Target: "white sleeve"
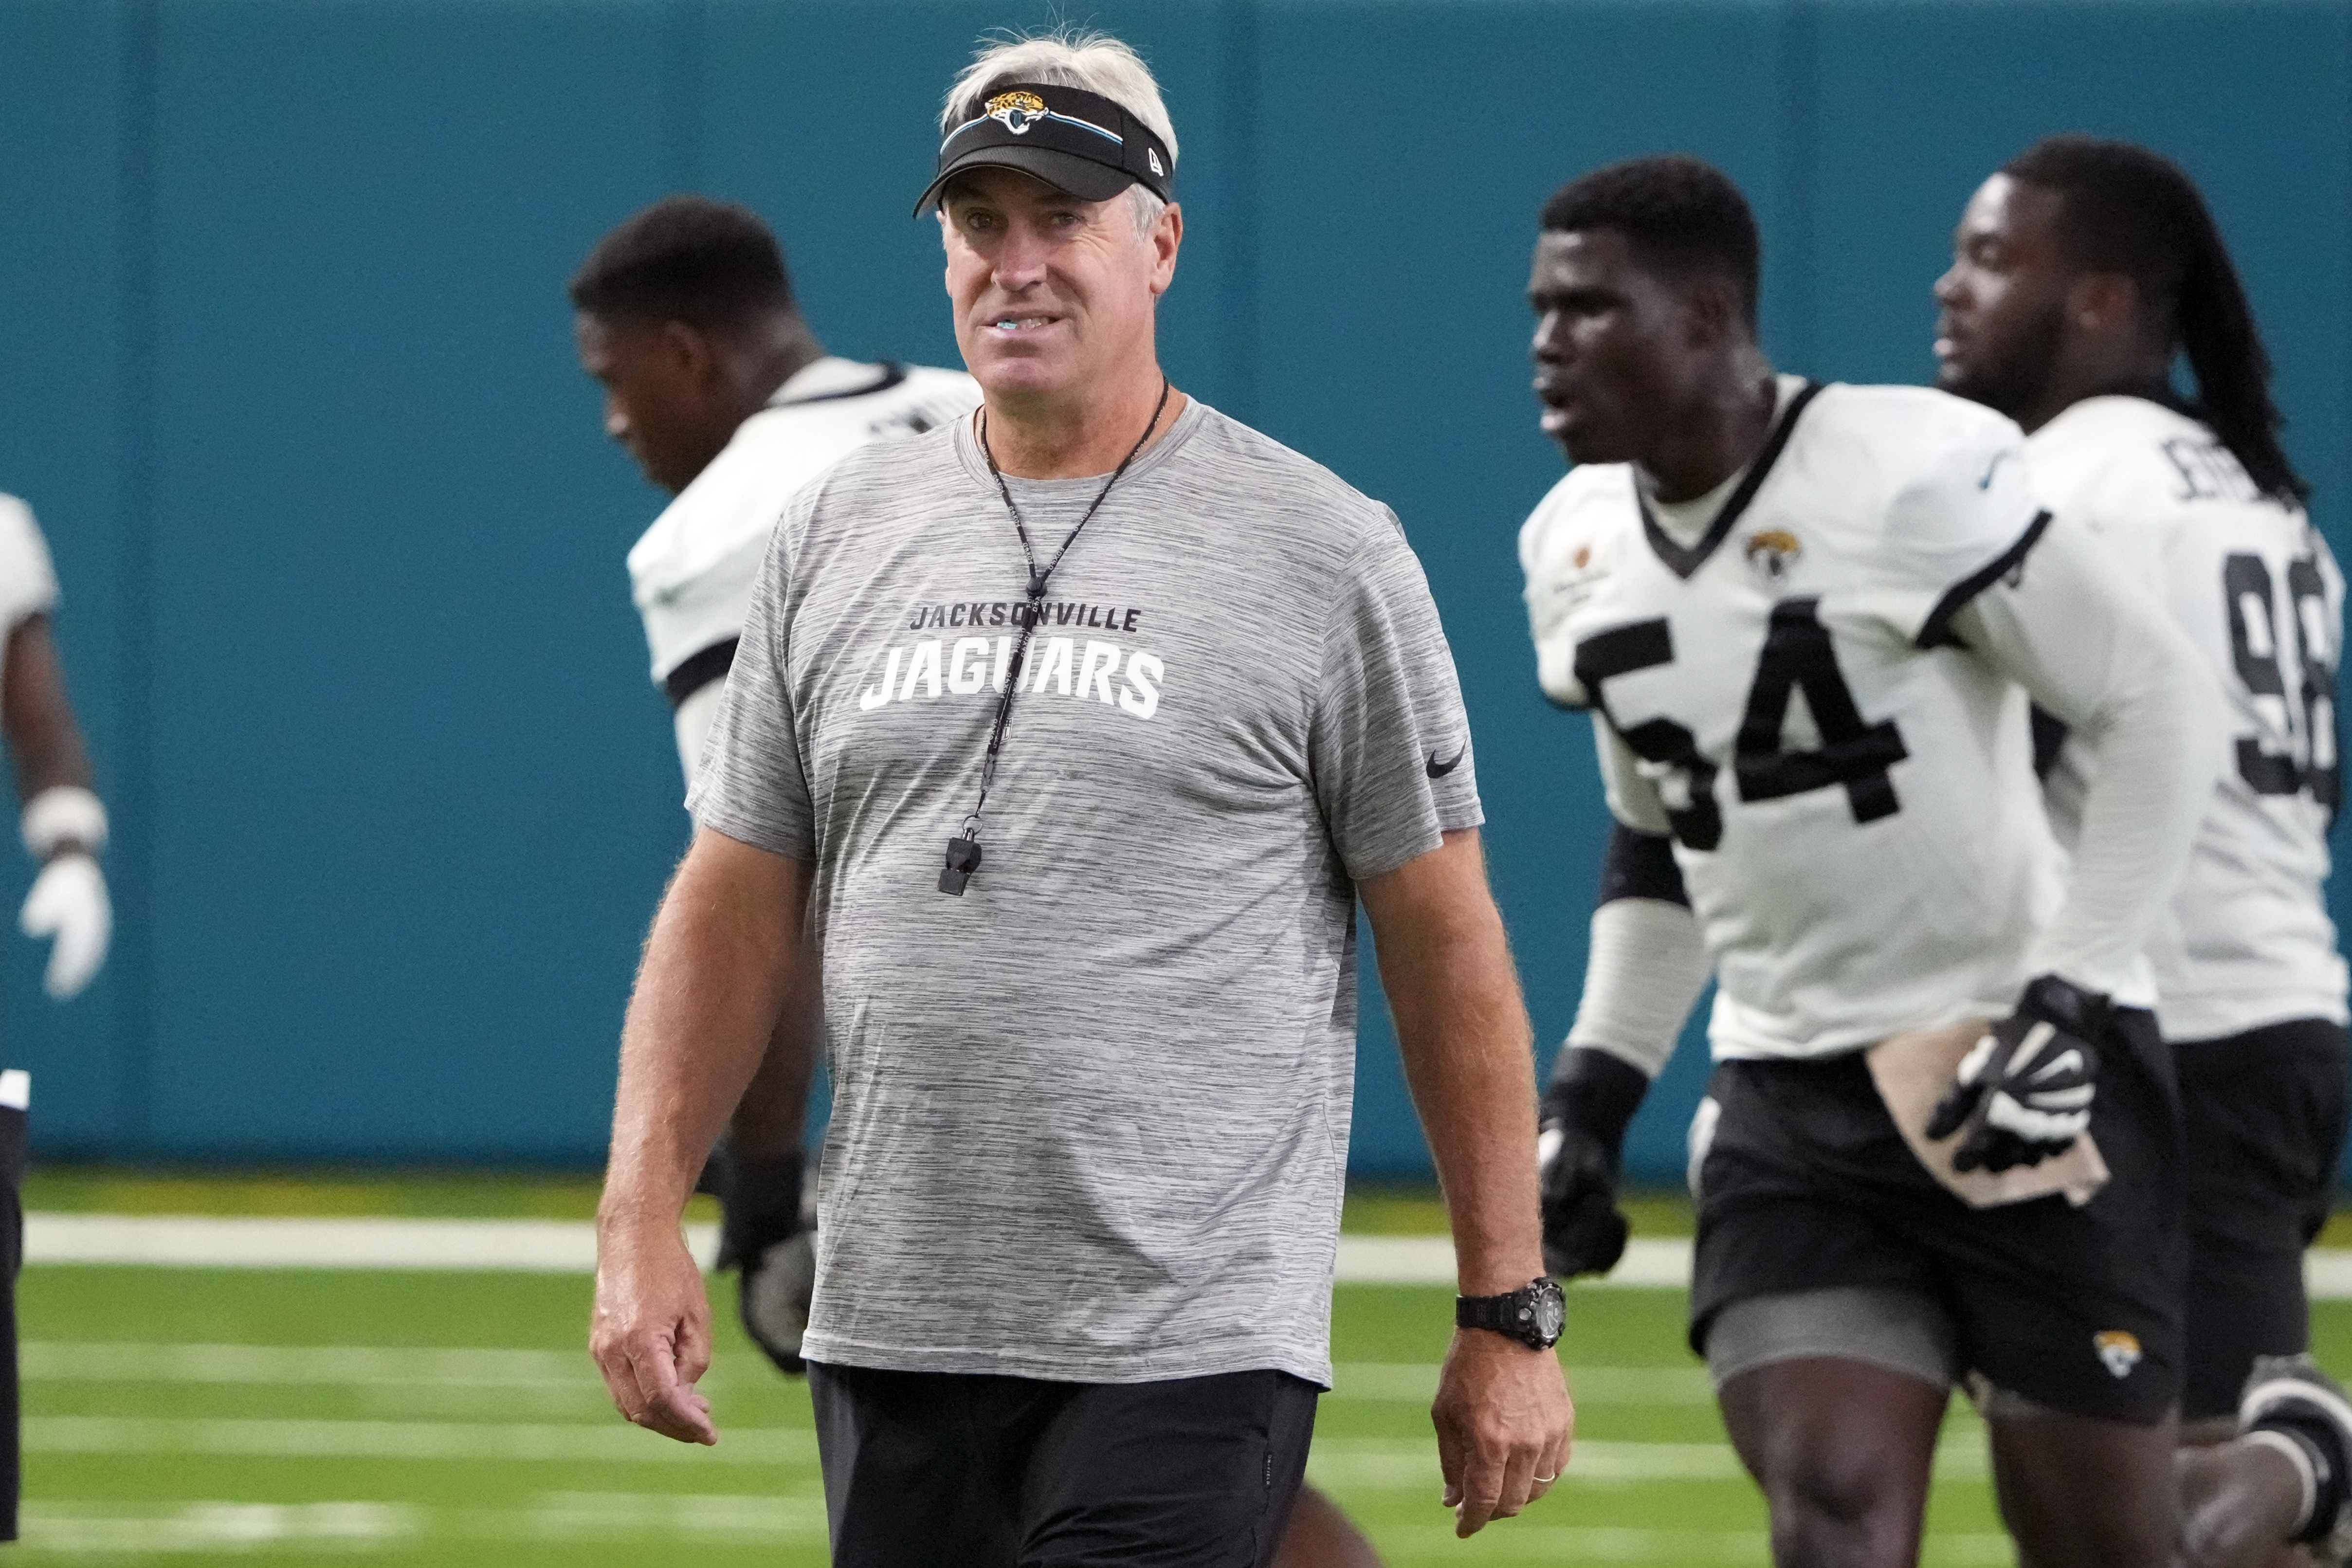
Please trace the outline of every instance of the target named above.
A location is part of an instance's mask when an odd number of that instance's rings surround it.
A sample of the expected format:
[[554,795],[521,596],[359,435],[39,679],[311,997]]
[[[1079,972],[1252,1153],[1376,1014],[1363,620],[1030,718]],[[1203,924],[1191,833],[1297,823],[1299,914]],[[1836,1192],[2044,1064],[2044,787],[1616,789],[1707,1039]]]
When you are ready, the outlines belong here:
[[1654,1079],[1671,1058],[1685,1022],[1711,973],[1696,917],[1688,907],[1658,898],[1616,898],[1601,904],[1591,916],[1587,970],[1577,1015],[1566,1042],[1570,1047],[1602,1049]]
[[2070,728],[2069,746],[2084,750],[2086,785],[2065,901],[2033,949],[2033,968],[2108,994],[2138,990],[2139,957],[2185,866],[2219,771],[2224,719],[2219,691],[2197,650],[2159,605],[2096,542],[2065,521],[2055,521],[2008,577],[1989,584],[1955,614],[1950,625],[1964,646],[2014,681]]
[[5,634],[30,616],[51,610],[58,599],[58,587],[49,552],[27,504],[13,496],[0,494],[0,634]]

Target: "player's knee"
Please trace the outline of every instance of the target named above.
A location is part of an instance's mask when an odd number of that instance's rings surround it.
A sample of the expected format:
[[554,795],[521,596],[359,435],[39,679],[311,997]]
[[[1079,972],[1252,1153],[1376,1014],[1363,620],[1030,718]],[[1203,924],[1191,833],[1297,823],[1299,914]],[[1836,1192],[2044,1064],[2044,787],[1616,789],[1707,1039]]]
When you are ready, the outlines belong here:
[[1904,1543],[1916,1539],[1918,1502],[1917,1486],[1885,1461],[1884,1455],[1851,1447],[1820,1444],[1803,1455],[1790,1455],[1765,1479],[1776,1556],[1783,1563],[1833,1564],[1843,1568],[1906,1561]]

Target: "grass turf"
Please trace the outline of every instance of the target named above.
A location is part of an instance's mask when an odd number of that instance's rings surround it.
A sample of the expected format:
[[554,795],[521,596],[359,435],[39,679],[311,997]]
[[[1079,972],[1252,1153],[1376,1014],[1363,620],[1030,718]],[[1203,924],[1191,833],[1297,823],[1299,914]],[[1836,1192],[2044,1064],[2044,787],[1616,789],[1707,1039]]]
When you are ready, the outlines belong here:
[[[20,1284],[26,1425],[26,1539],[13,1555],[28,1563],[370,1562],[425,1565],[816,1564],[825,1562],[823,1508],[804,1387],[775,1376],[735,1329],[722,1281],[719,1358],[707,1383],[726,1437],[719,1450],[688,1449],[625,1426],[612,1413],[583,1350],[590,1281],[569,1276],[176,1270],[47,1266],[30,1269]],[[1574,1290],[1563,1354],[1579,1397],[1579,1448],[1566,1481],[1528,1515],[1457,1543],[1444,1509],[1425,1411],[1451,1315],[1447,1291],[1427,1288],[1342,1286],[1334,1303],[1339,1388],[1323,1402],[1309,1474],[1364,1526],[1391,1564],[1583,1562],[1701,1565],[1768,1562],[1762,1505],[1726,1446],[1703,1373],[1682,1347],[1683,1297],[1670,1290]],[[67,1172],[37,1175],[27,1197],[36,1208],[161,1212],[583,1216],[593,1205],[593,1184],[476,1176],[226,1180]],[[1933,1568],[2014,1561],[1994,1517],[1975,1416],[1957,1404],[1948,1426],[1924,1561]],[[1349,1194],[1348,1229],[1408,1235],[1444,1227],[1433,1194],[1369,1188]],[[2315,1304],[2315,1347],[2329,1365],[2352,1365],[2352,1303]],[[1687,1205],[1659,1198],[1636,1205],[1637,1234],[1687,1234]]]
[[[259,1554],[306,1563],[359,1556],[402,1564],[818,1564],[824,1561],[822,1502],[803,1386],[775,1377],[726,1321],[709,1391],[727,1440],[713,1452],[683,1448],[618,1423],[582,1352],[589,1285],[582,1277],[192,1271],[47,1267],[24,1276],[27,1530],[18,1561],[229,1563]],[[1339,1387],[1323,1405],[1310,1474],[1361,1521],[1391,1564],[1580,1561],[1697,1564],[1765,1562],[1763,1509],[1723,1443],[1704,1378],[1682,1349],[1680,1294],[1661,1289],[1579,1292],[1564,1347],[1580,1394],[1580,1451],[1565,1482],[1530,1514],[1457,1544],[1443,1509],[1424,1410],[1449,1313],[1444,1290],[1351,1285],[1339,1290],[1335,1333]],[[1955,1407],[1925,1561],[1947,1566],[2011,1561],[1992,1513],[1974,1416]],[[2340,1366],[2352,1352],[2352,1308],[2323,1303],[2315,1311],[2322,1354]]]

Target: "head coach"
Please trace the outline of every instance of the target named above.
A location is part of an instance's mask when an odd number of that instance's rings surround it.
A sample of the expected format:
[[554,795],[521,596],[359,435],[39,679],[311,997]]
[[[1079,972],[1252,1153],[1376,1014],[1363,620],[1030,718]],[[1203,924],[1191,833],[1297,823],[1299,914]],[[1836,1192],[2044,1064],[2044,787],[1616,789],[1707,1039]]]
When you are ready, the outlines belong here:
[[1053,37],[989,48],[950,89],[937,175],[916,206],[939,215],[957,338],[986,401],[969,421],[850,455],[795,495],[773,536],[689,805],[698,832],[655,921],[628,1014],[601,1231],[593,1350],[623,1414],[675,1439],[718,1440],[697,1382],[709,1357],[709,1308],[677,1221],[706,1152],[757,1066],[794,977],[821,962],[835,1110],[826,1142],[816,1297],[805,1342],[836,1564],[1267,1563],[1301,1478],[1317,1393],[1329,1383],[1328,1314],[1351,1098],[1356,899],[1368,910],[1410,1080],[1449,1202],[1463,1298],[1433,1414],[1447,1494],[1464,1534],[1540,1495],[1566,1461],[1571,1415],[1555,1357],[1559,1296],[1540,1276],[1530,1036],[1482,864],[1471,742],[1449,653],[1422,574],[1392,514],[1314,464],[1171,388],[1156,363],[1154,306],[1173,278],[1183,223],[1171,194],[1177,143],[1149,71],[1115,40]]

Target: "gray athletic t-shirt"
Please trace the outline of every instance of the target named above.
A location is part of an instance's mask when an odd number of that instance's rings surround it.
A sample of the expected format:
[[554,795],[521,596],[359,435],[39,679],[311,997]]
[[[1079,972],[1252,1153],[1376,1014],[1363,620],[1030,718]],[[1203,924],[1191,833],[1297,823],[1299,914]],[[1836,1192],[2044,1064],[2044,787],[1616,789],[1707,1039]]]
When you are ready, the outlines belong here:
[[[834,1111],[825,1146],[817,1290],[804,1352],[815,1361],[883,1368],[1125,1383],[1269,1367],[1328,1384],[1328,1314],[1349,1121],[1356,1008],[1354,880],[1387,873],[1482,820],[1457,679],[1423,576],[1391,512],[1267,437],[1193,402],[1117,484],[1056,571],[1015,697],[983,827],[984,861],[961,898],[937,889],[946,846],[974,805],[987,737],[1017,632],[1026,572],[1016,535],[967,422],[854,453],[799,492],[775,532],[688,807],[705,828],[814,867],[811,926],[822,946]],[[1043,566],[1102,486],[1098,479],[1011,482]]]

